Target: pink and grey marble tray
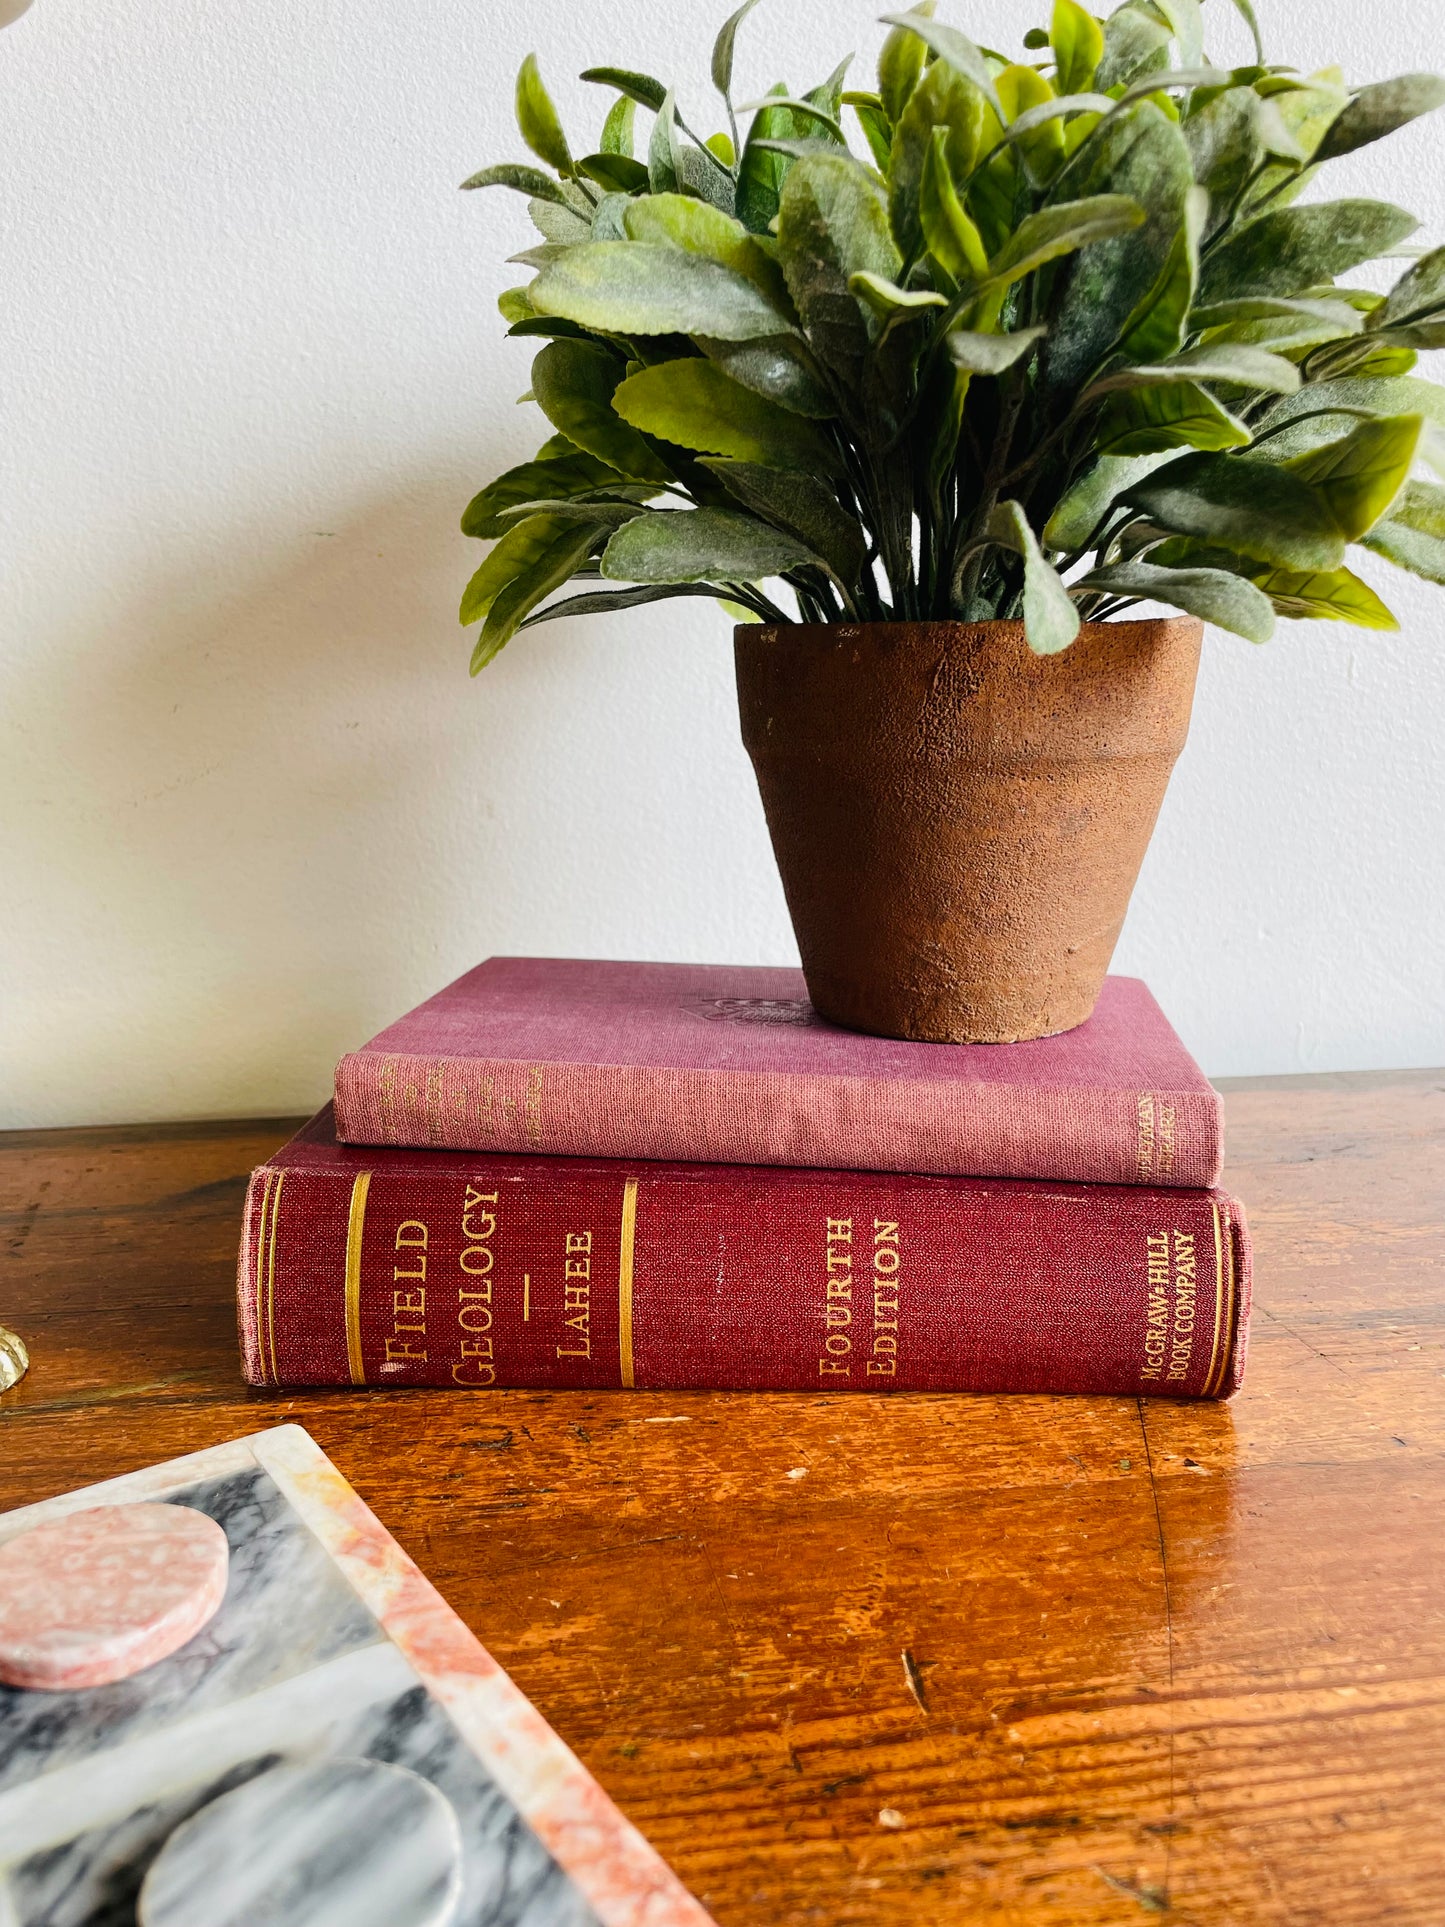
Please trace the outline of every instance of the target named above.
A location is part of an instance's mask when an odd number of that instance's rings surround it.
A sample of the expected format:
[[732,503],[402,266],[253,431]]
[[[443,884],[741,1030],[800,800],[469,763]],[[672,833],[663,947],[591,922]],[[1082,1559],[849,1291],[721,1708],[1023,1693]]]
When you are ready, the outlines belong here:
[[462,1885],[452,1927],[711,1927],[709,1918],[409,1559],[302,1427],[286,1425],[0,1516],[0,1541],[79,1508],[156,1499],[195,1508],[218,1521],[230,1544],[229,1588],[218,1614],[180,1650],[130,1679],[82,1691],[40,1692],[0,1686],[0,1927],[131,1927],[144,1873],[175,1829],[222,1795],[278,1765],[362,1757],[408,1768],[440,1790],[456,1813],[463,1844]]

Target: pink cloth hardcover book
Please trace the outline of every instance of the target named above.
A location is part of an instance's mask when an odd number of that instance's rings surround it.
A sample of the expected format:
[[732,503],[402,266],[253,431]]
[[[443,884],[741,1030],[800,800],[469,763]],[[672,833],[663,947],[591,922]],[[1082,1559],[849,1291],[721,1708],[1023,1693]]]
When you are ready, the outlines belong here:
[[494,957],[444,989],[337,1065],[336,1129],[341,1141],[360,1144],[1199,1187],[1216,1184],[1222,1156],[1222,1103],[1140,980],[1111,976],[1090,1021],[1058,1037],[1003,1046],[910,1043],[854,1033],[819,1019],[796,969]]

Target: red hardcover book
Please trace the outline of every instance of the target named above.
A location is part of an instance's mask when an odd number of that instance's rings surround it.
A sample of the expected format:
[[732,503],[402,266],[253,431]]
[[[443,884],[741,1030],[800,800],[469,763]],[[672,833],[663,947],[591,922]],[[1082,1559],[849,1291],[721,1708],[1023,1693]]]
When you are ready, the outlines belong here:
[[871,1173],[360,1148],[337,1144],[328,1109],[251,1178],[237,1278],[244,1371],[253,1384],[682,1389],[1079,1392],[1223,1399],[1237,1390],[1243,1371],[1250,1296],[1249,1240],[1241,1207],[1218,1191]]
[[811,1010],[800,970],[493,957],[339,1063],[335,1089],[338,1133],[348,1143],[1057,1179],[1082,1182],[1207,1188],[1217,1181],[1222,1153],[1222,1105],[1142,981],[1111,977],[1089,1022],[1058,1037],[1003,1046],[911,1043],[864,1035],[826,1023]]

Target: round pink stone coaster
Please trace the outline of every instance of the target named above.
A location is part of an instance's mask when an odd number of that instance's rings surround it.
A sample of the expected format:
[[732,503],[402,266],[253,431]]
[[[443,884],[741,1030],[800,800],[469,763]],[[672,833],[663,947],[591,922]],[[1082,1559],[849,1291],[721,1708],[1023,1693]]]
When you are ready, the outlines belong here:
[[83,1509],[25,1531],[0,1545],[0,1684],[51,1691],[96,1687],[130,1677],[176,1651],[211,1619],[226,1591],[229,1552],[225,1533],[210,1517],[191,1508],[160,1502]]

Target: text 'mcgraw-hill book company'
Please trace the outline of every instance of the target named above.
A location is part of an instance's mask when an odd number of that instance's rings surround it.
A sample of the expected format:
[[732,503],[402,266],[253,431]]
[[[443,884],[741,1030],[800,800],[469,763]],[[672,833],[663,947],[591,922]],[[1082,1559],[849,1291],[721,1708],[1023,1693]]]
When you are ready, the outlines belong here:
[[328,1108],[251,1178],[237,1276],[244,1371],[252,1384],[748,1390],[1063,1392],[1227,1398],[1242,1379],[1250,1299],[1250,1244],[1241,1208],[1219,1190],[597,1159],[339,1145]]
[[427,1148],[1042,1179],[1096,1184],[1207,1188],[1217,1183],[1222,1155],[1222,1105],[1142,981],[1109,977],[1093,1017],[1058,1037],[999,1046],[915,1043],[863,1035],[826,1023],[812,1011],[800,970],[493,957],[427,1001],[337,1065],[336,1132],[347,1143]]

